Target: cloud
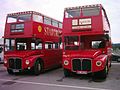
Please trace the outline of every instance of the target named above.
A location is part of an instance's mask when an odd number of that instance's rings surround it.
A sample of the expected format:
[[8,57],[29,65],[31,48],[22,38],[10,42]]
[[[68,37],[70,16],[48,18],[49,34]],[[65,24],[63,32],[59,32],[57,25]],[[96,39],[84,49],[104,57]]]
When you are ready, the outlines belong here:
[[119,32],[119,28],[120,18],[119,20],[120,12],[119,14],[120,10],[120,4],[119,6],[120,1],[118,0],[114,1],[112,0],[106,1],[108,0],[0,0],[0,21],[1,19],[0,25],[0,29],[1,31],[0,36],[3,36],[5,20],[6,19],[6,15],[9,13],[25,11],[35,11],[39,12],[56,19],[62,21],[63,19],[63,12],[65,7],[77,6],[93,4],[102,4],[104,7],[106,11],[111,25],[112,37],[113,42],[120,42],[120,39],[117,38],[120,38]]

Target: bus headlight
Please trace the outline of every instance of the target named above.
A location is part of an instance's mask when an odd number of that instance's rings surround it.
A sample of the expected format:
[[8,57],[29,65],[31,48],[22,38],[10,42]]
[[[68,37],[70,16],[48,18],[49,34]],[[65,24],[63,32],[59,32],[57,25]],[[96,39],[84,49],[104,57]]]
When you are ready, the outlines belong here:
[[69,63],[69,61],[68,60],[64,60],[64,65],[68,65]]
[[4,63],[7,64],[7,60],[4,60]]
[[97,61],[96,64],[96,66],[101,66],[102,64],[102,62],[101,61]]
[[30,62],[29,61],[29,60],[26,60],[25,64],[26,63],[27,66]]

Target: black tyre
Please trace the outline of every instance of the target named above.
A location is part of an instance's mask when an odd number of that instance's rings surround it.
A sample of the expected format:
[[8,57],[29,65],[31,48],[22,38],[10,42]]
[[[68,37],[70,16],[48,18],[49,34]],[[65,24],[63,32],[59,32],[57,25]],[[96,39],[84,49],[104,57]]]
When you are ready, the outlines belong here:
[[7,70],[8,74],[13,75],[14,73],[12,70],[8,69]]
[[110,66],[109,67],[113,66],[112,65],[111,62],[113,61],[110,61]]
[[117,62],[120,62],[120,58],[119,59],[118,57]]
[[70,73],[71,74],[69,70],[65,69],[64,70],[64,76],[66,77],[70,77]]
[[104,69],[104,70],[101,71],[100,74],[101,72],[101,77],[102,79],[106,79],[108,72],[108,66],[106,65]]
[[95,78],[106,79],[108,72],[108,66],[106,65],[104,69],[101,71],[94,73],[94,76]]
[[33,70],[34,74],[35,75],[39,75],[43,70],[43,63],[40,61],[38,59],[35,63]]

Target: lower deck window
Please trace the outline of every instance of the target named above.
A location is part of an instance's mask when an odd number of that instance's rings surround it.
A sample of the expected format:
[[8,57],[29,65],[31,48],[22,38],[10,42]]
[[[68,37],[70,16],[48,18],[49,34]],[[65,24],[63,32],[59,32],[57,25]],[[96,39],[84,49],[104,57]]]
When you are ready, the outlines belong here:
[[26,43],[17,43],[17,50],[26,50],[27,48]]
[[45,43],[45,49],[52,49],[52,43]]

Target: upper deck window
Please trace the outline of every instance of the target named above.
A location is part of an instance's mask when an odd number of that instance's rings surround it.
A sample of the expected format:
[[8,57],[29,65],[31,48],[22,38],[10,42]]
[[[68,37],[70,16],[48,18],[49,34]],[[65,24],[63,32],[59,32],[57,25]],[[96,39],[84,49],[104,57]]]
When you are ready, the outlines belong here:
[[56,20],[52,20],[52,25],[56,27],[58,27],[58,22]]
[[62,28],[62,23],[59,23],[59,28]]
[[17,21],[17,17],[13,16],[15,17],[9,16],[7,20],[7,24],[8,23],[16,22]]
[[83,7],[82,10],[83,16],[93,16],[101,14],[100,13],[100,7],[96,6],[97,7]]
[[66,10],[65,15],[66,19],[67,18],[79,17],[80,15],[80,9],[68,9],[70,10]]
[[31,20],[31,14],[24,14],[26,15],[23,14],[19,15],[15,14],[15,15],[8,16],[7,23],[10,23],[19,21],[20,22],[27,21]]
[[51,19],[47,17],[44,17],[44,23],[50,25],[51,25]]
[[18,21],[27,21],[31,20],[31,14],[27,14],[25,15],[19,15],[18,17]]
[[33,15],[33,20],[37,22],[43,22],[43,19],[41,15]]

